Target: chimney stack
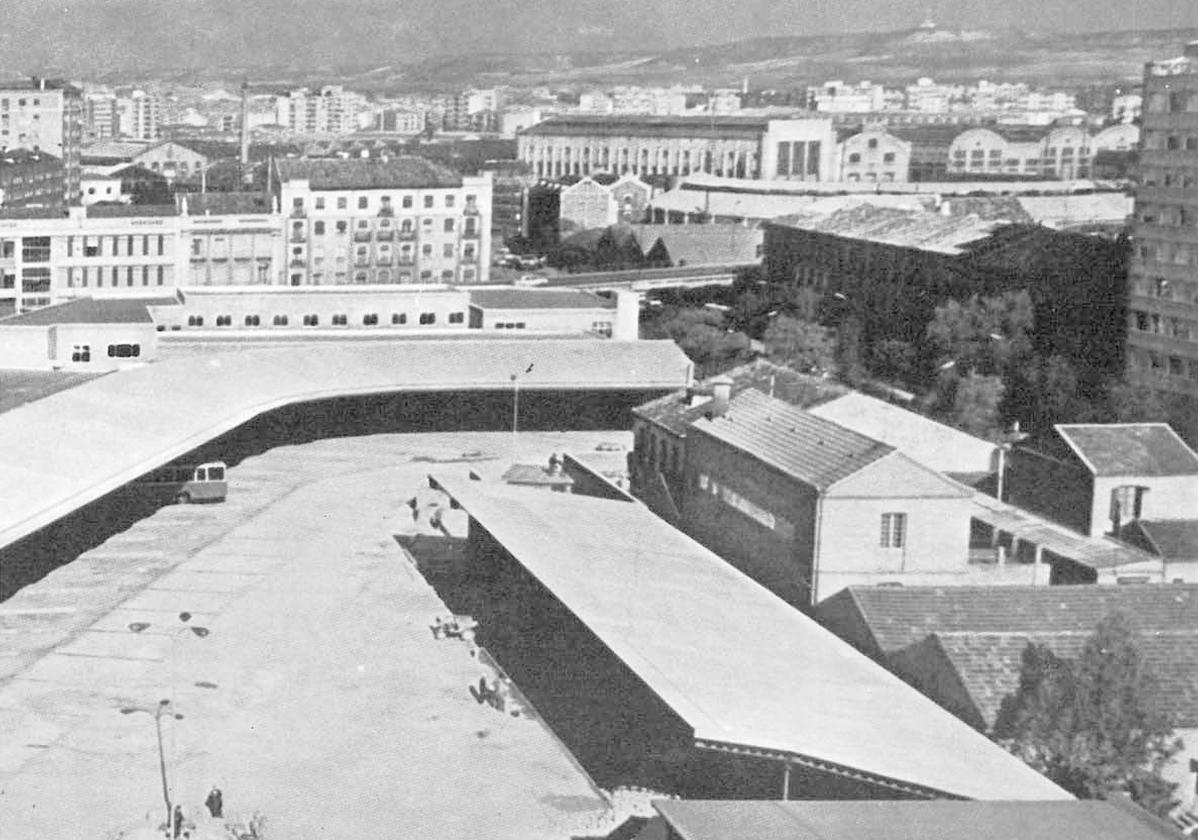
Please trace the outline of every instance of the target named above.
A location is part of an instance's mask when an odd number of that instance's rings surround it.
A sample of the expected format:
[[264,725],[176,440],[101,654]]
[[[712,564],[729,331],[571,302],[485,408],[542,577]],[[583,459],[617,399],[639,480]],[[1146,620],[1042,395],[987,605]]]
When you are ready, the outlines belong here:
[[1198,40],[1187,43],[1184,49],[1184,56],[1190,58],[1198,58]]
[[731,397],[731,392],[733,380],[725,375],[721,375],[711,381],[712,394],[711,407],[708,413],[711,418],[722,417],[727,411]]

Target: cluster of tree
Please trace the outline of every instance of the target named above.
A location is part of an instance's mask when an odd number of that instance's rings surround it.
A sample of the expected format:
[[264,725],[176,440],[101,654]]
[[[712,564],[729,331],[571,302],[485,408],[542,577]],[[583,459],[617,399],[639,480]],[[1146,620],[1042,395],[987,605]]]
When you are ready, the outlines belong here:
[[1158,680],[1140,653],[1136,632],[1126,616],[1116,613],[1104,618],[1074,661],[1061,658],[1044,646],[1031,644],[1024,650],[1018,691],[1003,701],[992,736],[1007,749],[1078,798],[1103,798],[1122,793],[1163,818],[1177,803],[1173,796],[1175,785],[1162,778],[1161,769],[1181,749],[1168,714],[1161,707]]

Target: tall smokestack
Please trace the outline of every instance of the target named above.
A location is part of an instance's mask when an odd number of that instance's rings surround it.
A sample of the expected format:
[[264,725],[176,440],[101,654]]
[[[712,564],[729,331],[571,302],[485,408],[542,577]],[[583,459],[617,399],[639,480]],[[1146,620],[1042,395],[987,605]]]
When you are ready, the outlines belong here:
[[248,114],[248,83],[244,78],[241,88],[240,126],[240,153],[239,157],[241,181],[243,185],[251,183],[252,173],[249,166],[249,137]]

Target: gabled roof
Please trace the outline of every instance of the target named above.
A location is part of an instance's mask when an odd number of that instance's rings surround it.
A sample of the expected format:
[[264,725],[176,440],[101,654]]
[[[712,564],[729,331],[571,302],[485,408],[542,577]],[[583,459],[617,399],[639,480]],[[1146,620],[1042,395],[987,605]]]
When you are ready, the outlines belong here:
[[104,299],[82,298],[46,307],[29,312],[0,319],[0,326],[47,326],[59,324],[114,324],[153,323],[146,306],[176,303],[175,298],[124,298]]
[[994,444],[935,421],[922,415],[858,392],[851,392],[809,409],[812,414],[893,446],[914,460],[940,472],[982,473],[990,471]]
[[[806,408],[848,393],[848,388],[836,382],[796,371],[765,360],[756,360],[721,374],[732,379],[732,397],[750,388],[775,397],[800,408]],[[711,396],[711,377],[688,389],[682,389],[645,403],[633,409],[634,415],[680,436],[684,436],[691,422],[704,416],[709,409],[707,402]]]
[[698,419],[690,427],[744,452],[821,492],[868,465],[894,452],[894,448],[814,415],[751,388],[732,399],[725,413],[720,417]]
[[862,840],[869,837],[890,840],[1102,840],[1160,840],[1177,836],[1166,827],[1139,818],[1131,811],[1097,800],[1064,802],[946,801],[763,801],[665,800],[653,803],[679,840]]
[[1198,584],[1164,584],[1111,586],[914,586],[892,587],[851,586],[816,606],[816,616],[846,611],[860,618],[883,654],[920,642],[932,633],[1050,634],[1091,633],[1103,617],[1116,610],[1125,613],[1142,633],[1198,630]]
[[231,193],[209,192],[182,194],[176,196],[178,202],[186,201],[188,215],[260,214],[272,212],[273,208],[272,198],[266,194],[254,192],[235,192]]
[[643,253],[648,254],[660,243],[668,254],[671,262],[676,265],[722,265],[755,264],[760,262],[759,248],[763,240],[763,230],[757,227],[745,227],[738,225],[697,225],[645,224],[632,226]]
[[281,182],[307,179],[312,190],[449,188],[462,186],[462,177],[446,167],[416,156],[404,156],[385,161],[353,159],[287,160],[275,161]]
[[1021,654],[1029,643],[1045,645],[1061,658],[1074,658],[1102,619],[1116,611],[1125,615],[1139,634],[1138,647],[1159,681],[1159,700],[1181,726],[1198,726],[1198,584],[1153,584],[1117,586],[985,587],[849,587],[816,606],[816,618],[833,630],[886,657],[899,670],[925,671],[939,659],[953,670],[986,726],[992,725],[1002,699],[1017,689]]
[[1168,560],[1183,560],[1198,559],[1198,520],[1141,520],[1135,520],[1125,527],[1121,534],[1122,538]]
[[824,216],[803,216],[777,219],[774,224],[840,237],[952,255],[963,254],[970,243],[988,238],[1000,224],[996,221],[984,220],[972,215],[959,217],[945,216],[935,213],[903,210],[859,204]]
[[1127,424],[1059,424],[1054,427],[1058,434],[1095,476],[1159,476],[1198,475],[1198,454],[1188,447],[1167,423],[1131,423]]

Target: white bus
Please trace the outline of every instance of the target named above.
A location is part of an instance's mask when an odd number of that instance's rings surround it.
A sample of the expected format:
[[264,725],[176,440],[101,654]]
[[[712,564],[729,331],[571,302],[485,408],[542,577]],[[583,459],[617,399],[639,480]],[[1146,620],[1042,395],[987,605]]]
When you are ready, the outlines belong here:
[[147,475],[137,481],[137,485],[155,494],[182,504],[224,501],[227,496],[227,467],[224,462],[214,461],[195,466],[179,465],[166,466]]

